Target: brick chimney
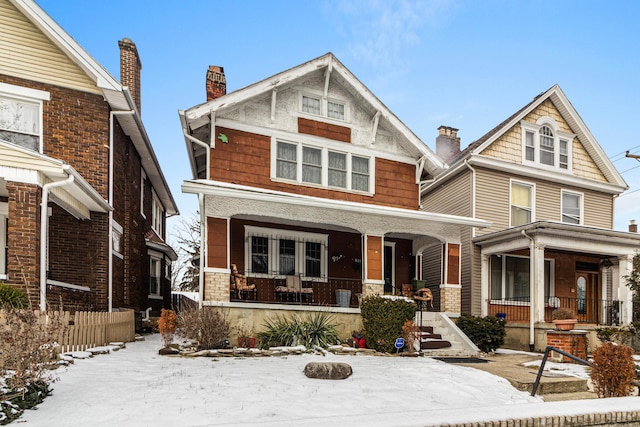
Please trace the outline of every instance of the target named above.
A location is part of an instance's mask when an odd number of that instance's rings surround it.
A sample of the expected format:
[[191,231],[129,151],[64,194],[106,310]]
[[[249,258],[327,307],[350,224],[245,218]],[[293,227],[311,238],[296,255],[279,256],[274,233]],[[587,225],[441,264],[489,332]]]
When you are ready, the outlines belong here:
[[635,220],[630,220],[630,223],[628,228],[629,232],[633,233],[637,233],[638,231],[637,225]]
[[206,90],[207,102],[212,100],[220,97],[226,94],[226,79],[223,67],[210,65],[208,69],[206,75]]
[[436,138],[436,154],[448,163],[460,153],[460,138],[456,136],[458,129],[446,126],[441,126],[438,128],[439,134]]
[[127,37],[118,42],[120,49],[120,83],[128,88],[139,112],[141,112],[141,98],[140,75],[142,67],[139,55],[135,43]]

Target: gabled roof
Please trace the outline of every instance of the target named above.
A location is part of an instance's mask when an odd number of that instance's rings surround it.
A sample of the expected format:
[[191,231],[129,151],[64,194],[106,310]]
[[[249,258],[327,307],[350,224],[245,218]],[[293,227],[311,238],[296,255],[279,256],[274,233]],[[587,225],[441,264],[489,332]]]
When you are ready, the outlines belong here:
[[[179,112],[184,130],[190,135],[193,130],[209,124],[209,119],[212,113],[235,106],[252,98],[272,92],[276,88],[283,87],[320,70],[330,70],[332,76],[336,75],[340,77],[340,82],[349,93],[368,107],[373,113],[380,112],[380,119],[399,132],[411,144],[405,148],[415,154],[416,159],[424,159],[426,169],[434,175],[445,167],[444,162],[421,140],[358,79],[330,52],[319,57],[297,66],[215,99],[193,107],[183,112]],[[194,150],[188,137],[185,136],[194,175],[196,177]]]
[[127,88],[123,86],[67,33],[32,0],[8,0],[28,19],[92,79],[101,91],[113,111],[133,111],[131,115],[116,115],[117,119],[124,131],[132,140],[142,160],[142,164],[150,180],[169,215],[178,214],[178,209],[167,183],[164,177],[141,119]]
[[570,127],[576,134],[585,149],[607,180],[609,184],[622,191],[628,187],[625,181],[611,162],[595,138],[559,86],[557,84],[538,95],[531,101],[501,123],[492,129],[480,138],[470,144],[457,156],[451,162],[451,167],[434,180],[438,182],[454,174],[464,162],[475,156],[479,156],[484,150],[548,99],[553,103]]

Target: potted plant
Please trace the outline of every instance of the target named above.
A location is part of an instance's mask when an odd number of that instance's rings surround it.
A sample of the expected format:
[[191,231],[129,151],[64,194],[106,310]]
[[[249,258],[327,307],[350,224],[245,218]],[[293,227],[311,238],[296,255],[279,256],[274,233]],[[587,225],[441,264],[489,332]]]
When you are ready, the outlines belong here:
[[552,312],[552,322],[554,323],[557,330],[572,330],[577,322],[577,319],[574,311],[566,307],[561,307]]

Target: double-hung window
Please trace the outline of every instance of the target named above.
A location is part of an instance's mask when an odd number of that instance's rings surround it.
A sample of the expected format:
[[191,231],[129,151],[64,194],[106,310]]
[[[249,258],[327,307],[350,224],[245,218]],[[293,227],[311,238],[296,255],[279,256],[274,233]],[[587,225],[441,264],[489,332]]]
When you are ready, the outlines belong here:
[[246,265],[251,267],[248,275],[260,277],[281,277],[293,275],[298,275],[307,280],[326,280],[327,270],[327,252],[328,236],[323,234],[265,228],[252,226],[245,226],[245,233],[247,244],[245,256]]
[[43,101],[51,99],[49,93],[44,91],[6,84],[0,82],[0,140],[4,140],[36,152],[42,152],[42,105]]
[[163,207],[156,194],[153,191],[152,206],[152,228],[155,230],[159,237],[163,238],[163,229],[164,211]]
[[346,103],[335,99],[325,100],[320,95],[302,94],[301,99],[301,106],[300,108],[301,112],[319,116],[321,116],[342,121],[346,121]]
[[522,129],[523,163],[549,169],[569,171],[571,167],[572,146],[571,142],[576,135],[561,131],[559,126],[555,120],[549,117],[541,117],[535,123],[531,123],[523,121],[520,123]]
[[271,175],[276,179],[290,181],[300,184],[326,187],[371,194],[373,193],[373,177],[371,172],[373,168],[373,158],[346,152],[337,151],[326,147],[313,145],[275,140],[275,149],[274,170]]
[[150,257],[150,267],[149,290],[149,295],[152,296],[156,296],[156,297],[161,295],[161,288],[160,284],[161,274],[161,260],[154,257]]
[[511,207],[510,212],[511,218],[510,223],[512,227],[526,224],[532,222],[534,219],[533,214],[534,186],[531,184],[521,182],[513,181],[511,183]]
[[582,213],[583,209],[583,199],[582,194],[566,191],[563,190],[561,194],[562,214],[562,222],[573,224],[583,224],[583,217]]
[[[530,302],[530,259],[527,257],[504,255],[491,255],[490,260],[490,296],[491,300],[504,300],[518,302]],[[553,285],[553,264],[551,259],[544,259],[544,284],[545,302],[552,295]]]

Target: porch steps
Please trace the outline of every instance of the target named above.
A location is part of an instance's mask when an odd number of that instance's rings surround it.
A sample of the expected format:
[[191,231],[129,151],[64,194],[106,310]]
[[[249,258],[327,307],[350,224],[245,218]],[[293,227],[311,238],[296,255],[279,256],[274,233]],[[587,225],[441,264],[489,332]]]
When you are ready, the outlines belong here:
[[476,357],[480,352],[478,349],[455,324],[449,317],[441,313],[435,312],[423,312],[416,315],[415,322],[422,330],[421,349],[425,356],[456,357]]

